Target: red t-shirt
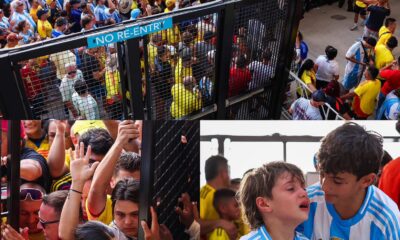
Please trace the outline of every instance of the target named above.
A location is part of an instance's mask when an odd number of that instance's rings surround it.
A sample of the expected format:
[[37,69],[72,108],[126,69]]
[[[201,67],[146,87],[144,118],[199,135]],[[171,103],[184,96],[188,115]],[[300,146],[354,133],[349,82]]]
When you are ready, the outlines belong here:
[[400,88],[400,70],[385,70],[380,72],[380,76],[386,79],[386,81],[383,86],[381,90],[381,91],[385,96],[393,90],[398,89]]
[[20,70],[22,79],[23,80],[27,95],[28,99],[32,99],[36,97],[37,95],[41,93],[41,82],[38,76],[38,74],[36,70],[29,66],[25,66]]
[[251,80],[251,75],[250,71],[246,68],[245,69],[235,68],[231,68],[230,71],[229,86],[228,97],[235,96],[247,90],[248,89],[248,85]]
[[400,157],[398,158],[393,160],[386,165],[383,169],[382,174],[379,180],[379,188],[384,192],[392,199],[396,202],[400,210]]

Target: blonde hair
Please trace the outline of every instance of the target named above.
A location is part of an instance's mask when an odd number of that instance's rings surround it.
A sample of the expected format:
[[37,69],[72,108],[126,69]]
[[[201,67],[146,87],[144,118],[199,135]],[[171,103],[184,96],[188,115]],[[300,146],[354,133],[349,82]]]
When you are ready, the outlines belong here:
[[256,202],[256,197],[265,197],[273,200],[272,190],[275,185],[276,181],[283,173],[287,172],[297,179],[304,185],[305,180],[302,171],[295,165],[288,163],[275,161],[277,162],[271,162],[262,166],[246,174],[241,183],[240,188],[237,194],[241,207],[245,222],[254,230],[264,225],[263,217],[258,208]]

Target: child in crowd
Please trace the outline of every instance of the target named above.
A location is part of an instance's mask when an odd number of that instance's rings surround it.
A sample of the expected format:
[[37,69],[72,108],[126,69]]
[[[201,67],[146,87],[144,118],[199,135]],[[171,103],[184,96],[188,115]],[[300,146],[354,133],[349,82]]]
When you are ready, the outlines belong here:
[[242,182],[238,193],[243,214],[247,223],[248,223],[253,231],[241,238],[241,240],[251,239],[266,240],[278,239],[297,240],[307,240],[303,235],[295,231],[296,226],[307,219],[309,211],[309,200],[305,188],[305,181],[302,171],[295,165],[283,162],[271,162],[246,174]]
[[328,134],[322,141],[317,157],[320,174],[320,183],[310,186],[307,190],[311,202],[308,220],[301,225],[297,229],[310,239],[358,239],[369,240],[400,239],[400,215],[397,205],[383,192],[373,185],[375,181],[383,154],[383,140],[381,136],[375,133],[367,131],[356,123],[347,123]]
[[[232,222],[236,221],[240,219],[241,215],[239,204],[235,197],[236,192],[230,189],[223,188],[216,191],[214,194],[213,204],[221,219],[223,219]],[[216,228],[209,236],[208,240],[230,240],[228,233],[222,228]]]
[[77,79],[74,84],[74,88],[76,92],[72,94],[72,100],[74,107],[78,110],[79,114],[79,118],[89,120],[100,119],[99,111],[97,103],[95,99],[89,94],[87,85],[86,84],[84,80],[80,79]]

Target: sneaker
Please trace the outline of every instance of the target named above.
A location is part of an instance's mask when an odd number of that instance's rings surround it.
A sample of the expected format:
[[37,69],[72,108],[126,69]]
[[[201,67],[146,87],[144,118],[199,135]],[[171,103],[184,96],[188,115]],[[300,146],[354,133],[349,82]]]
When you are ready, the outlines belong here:
[[350,28],[350,31],[354,31],[358,29],[358,26],[355,24],[354,26]]
[[365,26],[366,22],[366,20],[361,21],[361,24],[360,24],[363,28]]

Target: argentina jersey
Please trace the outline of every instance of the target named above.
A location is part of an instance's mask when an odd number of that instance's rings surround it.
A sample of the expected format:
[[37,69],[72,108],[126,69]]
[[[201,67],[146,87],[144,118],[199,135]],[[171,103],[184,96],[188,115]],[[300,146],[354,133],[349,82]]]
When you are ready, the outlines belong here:
[[307,192],[311,202],[309,216],[308,220],[301,224],[296,230],[303,233],[308,238],[314,240],[400,240],[400,214],[397,205],[383,192],[374,186],[369,186],[367,190],[366,196],[362,205],[355,216],[349,219],[342,220],[332,204],[326,203],[324,194],[319,183],[307,188]]
[[[248,234],[241,237],[240,240],[272,240],[272,238],[266,229],[264,225],[263,226],[254,231],[253,231]],[[302,234],[298,232],[295,232],[295,236],[293,240],[307,240],[309,239]]]

